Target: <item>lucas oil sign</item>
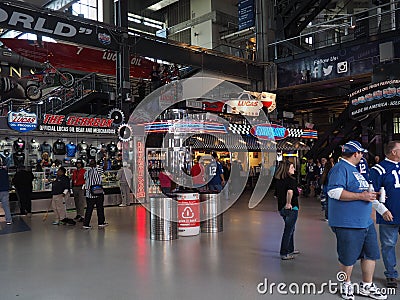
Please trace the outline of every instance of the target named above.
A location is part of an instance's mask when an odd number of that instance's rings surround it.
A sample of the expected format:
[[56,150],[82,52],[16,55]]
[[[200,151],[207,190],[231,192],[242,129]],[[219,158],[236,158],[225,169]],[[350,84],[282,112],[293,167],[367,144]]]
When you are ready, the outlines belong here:
[[18,112],[9,111],[7,120],[9,127],[14,130],[21,132],[28,132],[37,128],[37,118],[36,114],[32,113],[29,113],[23,110],[22,110]]

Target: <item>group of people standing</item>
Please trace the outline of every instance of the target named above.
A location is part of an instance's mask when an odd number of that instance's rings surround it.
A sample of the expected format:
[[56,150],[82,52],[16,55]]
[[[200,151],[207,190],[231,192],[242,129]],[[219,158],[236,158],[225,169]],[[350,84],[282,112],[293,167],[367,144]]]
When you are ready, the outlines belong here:
[[[76,164],[76,168],[72,173],[72,181],[66,174],[66,169],[63,167],[59,167],[56,178],[52,183],[52,207],[55,214],[55,220],[53,221],[53,225],[58,225],[62,224],[69,225],[75,225],[76,221],[83,222],[83,228],[87,229],[91,228],[90,222],[95,205],[96,207],[99,227],[104,227],[109,224],[105,221],[104,208],[104,194],[102,190],[102,179],[103,169],[101,166],[97,166],[96,161],[92,159],[89,162],[89,170],[84,170],[82,161],[78,160]],[[70,182],[72,182],[72,187],[77,215],[73,220],[67,217],[67,213],[65,203],[66,199],[70,196]],[[93,190],[96,186],[100,191],[96,192]],[[86,204],[86,211],[84,214],[84,208]]]
[[201,192],[210,191],[219,193],[223,190],[223,195],[226,201],[229,199],[229,191],[236,194],[240,191],[237,188],[236,180],[240,177],[240,173],[237,173],[237,170],[243,170],[239,167],[239,163],[235,160],[233,162],[234,166],[233,170],[231,164],[229,160],[225,162],[220,160],[217,153],[213,152],[211,155],[213,160],[205,167],[201,161],[202,157],[198,156],[191,170],[191,174],[193,186]]
[[[345,280],[342,282],[340,292],[343,299],[354,300],[354,292],[375,299],[386,299],[387,297],[373,282],[373,278],[376,261],[382,256],[385,268],[386,286],[390,288],[397,288],[398,273],[396,269],[396,248],[400,227],[400,141],[389,141],[384,150],[386,158],[374,166],[369,170],[362,155],[367,152],[358,141],[349,141],[342,147],[342,156],[336,164],[327,161],[320,179],[329,204],[327,209],[329,217],[328,223],[336,237],[339,268],[345,275]],[[294,248],[294,234],[299,208],[299,194],[297,181],[294,175],[295,171],[293,163],[286,161],[281,163],[275,174],[276,184],[276,195],[278,199],[278,210],[285,223],[281,244],[280,253],[282,260],[292,260],[299,251]],[[357,261],[361,259],[362,282],[354,289],[355,285],[351,281],[352,270]],[[373,216],[373,208],[376,213],[376,222],[379,226],[380,252]]]
[[[89,160],[89,168],[85,170],[83,160],[77,160],[76,167],[72,172],[71,179],[66,174],[66,169],[62,166],[57,169],[56,176],[51,183],[52,188],[51,191],[52,198],[50,203],[54,213],[55,218],[52,225],[76,225],[76,222],[82,222],[85,229],[91,228],[90,222],[94,208],[96,205],[98,220],[98,227],[104,227],[109,224],[105,221],[104,210],[104,193],[102,189],[102,176],[104,167],[96,165],[96,160]],[[34,177],[33,173],[22,166],[18,169],[12,180],[12,184],[15,186],[17,197],[20,203],[20,214],[30,217],[32,208],[31,206],[32,184]],[[9,202],[9,191],[10,185],[8,171],[0,158],[0,200],[4,209],[7,226],[12,224],[12,219]],[[125,188],[124,184],[127,184],[127,177],[124,173],[120,172],[118,177],[121,181],[121,190],[123,195],[122,206],[126,206],[130,204],[130,190]],[[77,216],[73,219],[67,218],[66,199],[70,197],[71,186],[72,188]],[[92,187],[98,187],[101,191],[94,192]]]
[[[231,171],[231,166],[230,162],[223,163],[214,151],[211,155],[211,162],[205,166],[202,160],[202,156],[198,156],[194,162],[194,164],[190,170],[190,174],[192,181],[192,187],[200,192],[214,192],[219,193],[223,190],[225,199],[229,198],[228,192],[229,188],[225,188],[228,184]],[[172,175],[164,169],[159,174],[159,180],[162,193],[169,194],[172,190]]]
[[[303,192],[303,195],[308,196],[312,194],[316,196],[320,195],[322,191],[322,184],[321,180],[326,166],[334,166],[334,161],[333,157],[328,160],[324,157],[319,160],[316,160],[316,163],[311,157],[307,160],[302,162],[301,169],[302,180],[305,184]],[[302,158],[305,159],[307,158]]]

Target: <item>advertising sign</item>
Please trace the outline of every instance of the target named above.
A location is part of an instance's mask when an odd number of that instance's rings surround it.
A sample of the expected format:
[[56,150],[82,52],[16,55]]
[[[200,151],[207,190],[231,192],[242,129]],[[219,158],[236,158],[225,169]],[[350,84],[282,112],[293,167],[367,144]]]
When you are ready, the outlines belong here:
[[135,177],[136,181],[135,190],[135,195],[136,199],[140,200],[144,199],[146,195],[145,184],[145,153],[144,142],[142,137],[135,137],[136,153],[136,168]]
[[66,18],[65,14],[62,14],[48,10],[44,13],[40,12],[40,8],[35,8],[31,6],[26,6],[22,3],[15,3],[16,1],[9,2],[0,2],[0,27],[23,32],[32,32],[36,34],[49,36],[53,38],[80,44],[114,50],[119,50],[119,44],[115,37],[120,35],[117,31],[112,29],[105,24],[92,25],[95,21],[88,22],[84,22],[72,16]]
[[114,119],[103,118],[85,117],[70,115],[71,116],[59,115],[45,114],[41,125],[39,125],[39,130],[42,131],[63,132],[84,133],[107,134],[116,134],[116,129],[112,127]]
[[225,105],[226,105],[226,111],[227,113],[247,115],[248,116],[258,116],[261,109],[262,109],[263,105],[262,101],[256,100],[228,100]]
[[36,114],[27,112],[23,110],[22,110],[18,112],[9,111],[7,120],[9,127],[14,130],[21,132],[28,132],[37,128],[37,118]]
[[289,131],[285,127],[275,124],[258,124],[250,129],[250,134],[257,138],[265,140],[278,140],[286,138],[289,134]]
[[360,119],[366,116],[370,113],[380,111],[392,109],[398,109],[400,106],[400,80],[387,80],[389,81],[378,82],[359,89],[355,91],[349,95],[349,107],[350,117],[353,119]]

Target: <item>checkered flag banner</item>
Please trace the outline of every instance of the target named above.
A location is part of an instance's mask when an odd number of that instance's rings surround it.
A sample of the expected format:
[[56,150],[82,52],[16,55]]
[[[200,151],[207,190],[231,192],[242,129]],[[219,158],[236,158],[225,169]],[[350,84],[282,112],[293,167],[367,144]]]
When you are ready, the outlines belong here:
[[293,128],[287,128],[287,129],[289,133],[288,137],[295,137],[300,138],[303,134],[303,129]]
[[232,132],[233,133],[237,134],[246,135],[250,133],[251,126],[246,124],[247,125],[239,124],[229,124],[228,130]]
[[[289,133],[287,137],[294,138],[315,139],[319,138],[318,137],[318,132],[315,130],[304,129],[294,128],[287,128],[288,133]],[[250,134],[251,126],[247,124],[229,124],[228,131],[229,131],[235,134],[246,135]]]

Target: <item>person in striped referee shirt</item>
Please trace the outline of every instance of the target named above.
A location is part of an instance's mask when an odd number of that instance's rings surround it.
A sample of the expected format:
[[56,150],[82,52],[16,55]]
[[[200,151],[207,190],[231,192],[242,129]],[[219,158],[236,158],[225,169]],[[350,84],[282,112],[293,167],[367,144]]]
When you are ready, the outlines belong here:
[[83,228],[86,229],[91,229],[90,222],[91,218],[94,207],[96,205],[98,221],[98,227],[101,228],[106,226],[109,224],[105,222],[104,207],[104,194],[98,195],[93,195],[91,192],[91,185],[102,185],[102,177],[103,171],[101,167],[97,167],[94,159],[91,159],[89,162],[90,169],[86,171],[84,176],[85,180],[85,184],[87,207],[84,219]]

